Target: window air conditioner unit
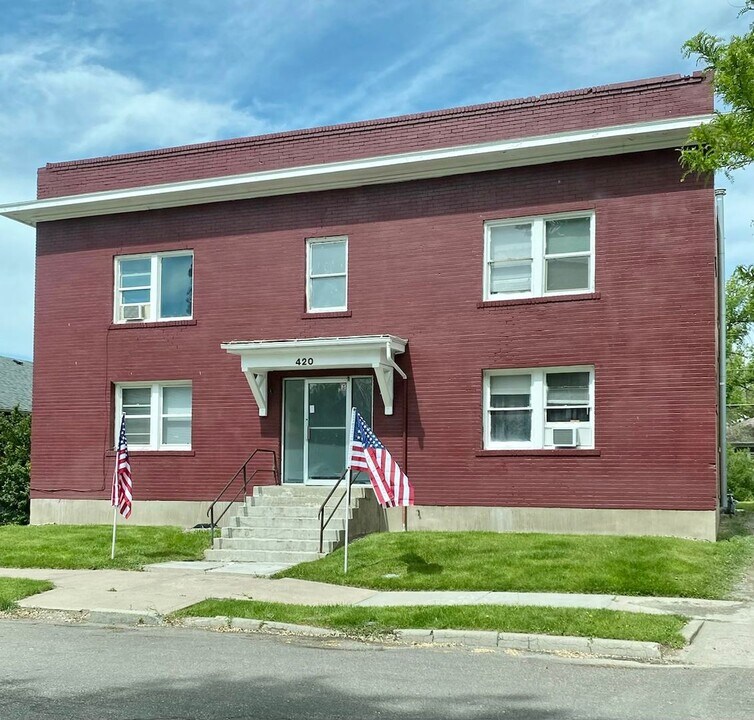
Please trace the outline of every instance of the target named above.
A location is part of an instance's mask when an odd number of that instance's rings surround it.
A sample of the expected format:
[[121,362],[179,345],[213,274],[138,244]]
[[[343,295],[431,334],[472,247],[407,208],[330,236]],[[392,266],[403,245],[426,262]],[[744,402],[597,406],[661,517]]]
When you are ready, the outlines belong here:
[[561,448],[574,448],[578,446],[578,427],[569,427],[567,428],[553,428],[553,446]]
[[149,311],[149,303],[143,303],[141,304],[127,305],[123,306],[121,312],[123,321],[143,321],[148,317]]

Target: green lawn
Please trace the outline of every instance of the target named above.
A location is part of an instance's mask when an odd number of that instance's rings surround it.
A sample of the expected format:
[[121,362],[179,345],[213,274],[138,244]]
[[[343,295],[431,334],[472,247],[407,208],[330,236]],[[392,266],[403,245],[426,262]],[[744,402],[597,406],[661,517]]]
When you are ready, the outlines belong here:
[[317,561],[298,565],[280,573],[275,577],[286,577],[386,590],[482,590],[497,591],[597,593],[722,598],[728,594],[752,556],[754,537],[740,535],[715,543],[670,538],[465,532],[409,532],[373,534],[352,543],[349,549],[349,573],[343,576],[343,549]]
[[122,525],[118,527],[115,560],[110,560],[112,527],[104,525],[63,525],[17,526],[0,526],[0,567],[83,569],[141,569],[145,564],[173,560],[197,560],[203,558],[203,551],[210,546],[208,532],[186,532],[176,527],[155,527]]
[[684,643],[680,631],[688,619],[674,615],[659,615],[573,608],[483,605],[394,607],[310,606],[242,600],[209,599],[177,612],[176,617],[186,616],[244,618],[301,624],[331,628],[354,635],[373,636],[388,633],[397,628],[465,629],[638,640],[658,642],[671,647],[681,647]]
[[5,611],[13,608],[18,600],[31,595],[53,589],[52,582],[38,580],[15,578],[0,577],[0,611]]
[[744,510],[748,512],[754,511],[754,501],[741,501],[736,503],[737,509]]

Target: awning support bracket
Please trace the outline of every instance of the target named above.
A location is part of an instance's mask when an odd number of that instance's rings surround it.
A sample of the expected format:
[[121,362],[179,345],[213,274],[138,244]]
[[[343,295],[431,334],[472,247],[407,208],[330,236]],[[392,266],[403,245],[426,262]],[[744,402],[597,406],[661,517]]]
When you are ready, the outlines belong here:
[[253,395],[257,403],[259,412],[259,416],[267,416],[268,378],[268,372],[262,372],[258,373],[246,370],[245,375]]
[[385,415],[393,415],[393,410],[394,393],[393,378],[394,371],[393,367],[379,363],[373,366],[378,386],[383,400],[385,411]]

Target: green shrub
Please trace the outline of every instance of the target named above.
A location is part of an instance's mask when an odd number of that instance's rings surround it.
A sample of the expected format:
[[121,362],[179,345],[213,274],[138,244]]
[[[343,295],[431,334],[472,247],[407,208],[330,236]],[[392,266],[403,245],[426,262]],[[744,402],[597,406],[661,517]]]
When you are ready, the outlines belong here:
[[27,524],[29,520],[30,451],[31,416],[20,412],[17,408],[8,413],[0,413],[0,524]]
[[732,494],[738,501],[754,500],[754,456],[746,449],[735,450],[729,446],[727,456],[728,492]]

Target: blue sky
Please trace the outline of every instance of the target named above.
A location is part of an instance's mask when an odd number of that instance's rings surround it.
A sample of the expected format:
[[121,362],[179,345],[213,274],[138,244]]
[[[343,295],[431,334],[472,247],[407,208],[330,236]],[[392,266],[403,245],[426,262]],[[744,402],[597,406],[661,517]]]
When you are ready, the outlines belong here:
[[[694,70],[694,62],[681,57],[680,44],[702,28],[721,35],[745,31],[747,20],[737,20],[736,0],[310,0],[0,0],[0,203],[34,198],[36,169],[44,163],[469,104]],[[34,232],[30,229],[0,218],[0,355],[32,358]],[[754,264],[754,168],[718,182],[727,189],[728,272],[736,263]]]

